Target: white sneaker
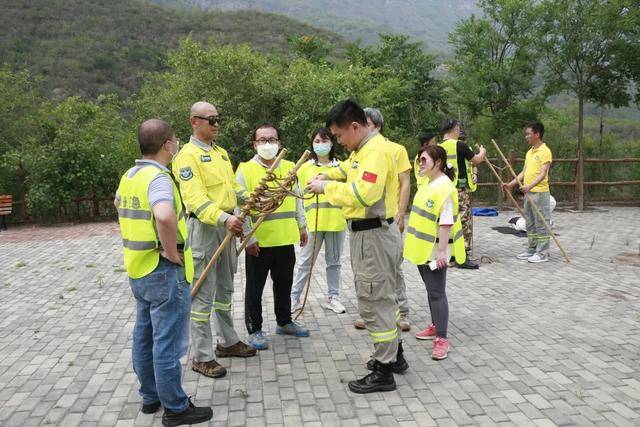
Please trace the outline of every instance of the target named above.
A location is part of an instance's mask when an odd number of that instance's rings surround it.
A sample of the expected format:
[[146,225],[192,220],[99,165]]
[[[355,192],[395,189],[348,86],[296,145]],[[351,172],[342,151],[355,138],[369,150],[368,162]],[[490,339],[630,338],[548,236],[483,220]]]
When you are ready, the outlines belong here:
[[302,309],[302,304],[300,300],[294,301],[292,299],[291,306],[291,313],[294,313]]
[[517,255],[516,258],[520,260],[527,260],[535,254],[535,252],[531,252],[527,251],[528,252],[524,252]]
[[537,263],[546,262],[548,261],[548,257],[542,254],[536,253],[527,259],[528,262],[533,263]]
[[322,305],[325,308],[333,311],[338,314],[344,313],[346,312],[346,308],[340,302],[337,297],[327,297],[325,301]]

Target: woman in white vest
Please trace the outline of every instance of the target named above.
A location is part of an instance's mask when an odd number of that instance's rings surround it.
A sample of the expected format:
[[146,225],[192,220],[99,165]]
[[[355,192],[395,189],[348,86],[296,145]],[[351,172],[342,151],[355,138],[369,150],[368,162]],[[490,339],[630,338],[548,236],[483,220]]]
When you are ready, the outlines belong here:
[[458,209],[457,191],[452,182],[454,175],[453,165],[447,163],[447,152],[440,146],[422,146],[418,154],[421,175],[428,178],[428,184],[420,186],[414,198],[407,229],[403,253],[405,258],[417,266],[426,287],[432,323],[424,330],[416,334],[416,338],[422,340],[433,339],[432,359],[441,360],[447,357],[449,348],[447,332],[449,308],[446,293],[446,273],[449,259],[453,256],[458,263],[464,263],[466,255]]
[[[297,272],[291,292],[291,301],[292,313],[302,308],[301,300],[302,292],[310,274],[314,245],[316,258],[324,242],[325,247],[326,278],[328,287],[326,297],[322,306],[337,313],[342,313],[346,311],[344,305],[339,301],[341,277],[341,256],[345,238],[346,222],[340,207],[331,205],[326,199],[324,194],[319,194],[318,201],[315,197],[304,200],[304,204],[307,226],[310,230],[308,243],[302,250],[297,265]],[[301,187],[319,174],[335,168],[341,169],[346,179],[346,172],[341,164],[335,157],[335,138],[328,128],[319,128],[314,131],[311,140],[312,158],[298,170],[298,177]],[[316,230],[316,211],[318,214]]]

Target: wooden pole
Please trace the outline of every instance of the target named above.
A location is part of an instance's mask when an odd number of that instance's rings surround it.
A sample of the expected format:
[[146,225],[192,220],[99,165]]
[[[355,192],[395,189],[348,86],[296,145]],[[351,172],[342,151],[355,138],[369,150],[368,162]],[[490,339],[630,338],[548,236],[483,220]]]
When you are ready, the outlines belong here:
[[[228,230],[226,236],[218,247],[210,260],[191,290],[191,297],[193,298],[196,294],[217,260],[225,249],[228,246],[235,234],[233,231]],[[271,173],[285,156],[287,151],[284,147],[275,159],[272,165],[268,168],[267,173],[263,179],[259,182],[258,188],[262,187],[266,182],[266,177]],[[252,194],[252,198],[258,195],[262,190],[255,189]],[[246,215],[243,211],[238,217],[244,220]]]
[[[545,219],[544,216],[535,202],[534,202],[529,193],[523,193],[533,208],[534,211],[539,218],[541,220],[547,231],[558,247],[565,258],[566,262],[570,263],[570,260],[564,249],[558,240]],[[494,146],[498,152],[500,156],[504,162],[508,167],[510,172],[520,187],[523,185],[520,181],[517,175],[499,147],[493,138],[491,141]]]
[[[496,170],[492,163],[485,157],[484,161],[485,161],[496,178],[497,178],[500,190],[502,194],[503,190],[504,183],[500,175]],[[510,199],[522,217],[524,217],[524,212],[510,191],[504,191]]]

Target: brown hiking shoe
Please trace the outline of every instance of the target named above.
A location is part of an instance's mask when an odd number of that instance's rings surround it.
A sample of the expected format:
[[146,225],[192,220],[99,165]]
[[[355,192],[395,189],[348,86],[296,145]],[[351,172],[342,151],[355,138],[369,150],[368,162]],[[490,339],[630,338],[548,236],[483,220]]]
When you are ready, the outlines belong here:
[[408,331],[411,329],[411,325],[409,319],[403,316],[403,318],[402,316],[398,322],[398,325],[401,331]]
[[192,370],[210,378],[217,378],[224,377],[228,371],[224,367],[219,364],[214,360],[206,362],[198,362],[194,360],[192,362]]
[[215,351],[216,356],[220,358],[229,357],[250,357],[255,356],[257,351],[252,347],[248,345],[241,341],[236,342],[238,343],[228,347],[224,347],[217,343]]
[[356,329],[366,329],[366,326],[364,320],[360,318],[358,318],[353,324]]

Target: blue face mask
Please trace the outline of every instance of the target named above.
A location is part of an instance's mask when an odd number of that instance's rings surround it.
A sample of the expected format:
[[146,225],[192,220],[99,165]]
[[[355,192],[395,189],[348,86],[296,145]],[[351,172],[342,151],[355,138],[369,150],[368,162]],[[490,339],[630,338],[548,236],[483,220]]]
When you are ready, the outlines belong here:
[[331,144],[327,143],[313,143],[313,149],[315,153],[319,156],[323,157],[328,155],[330,152],[332,147]]

